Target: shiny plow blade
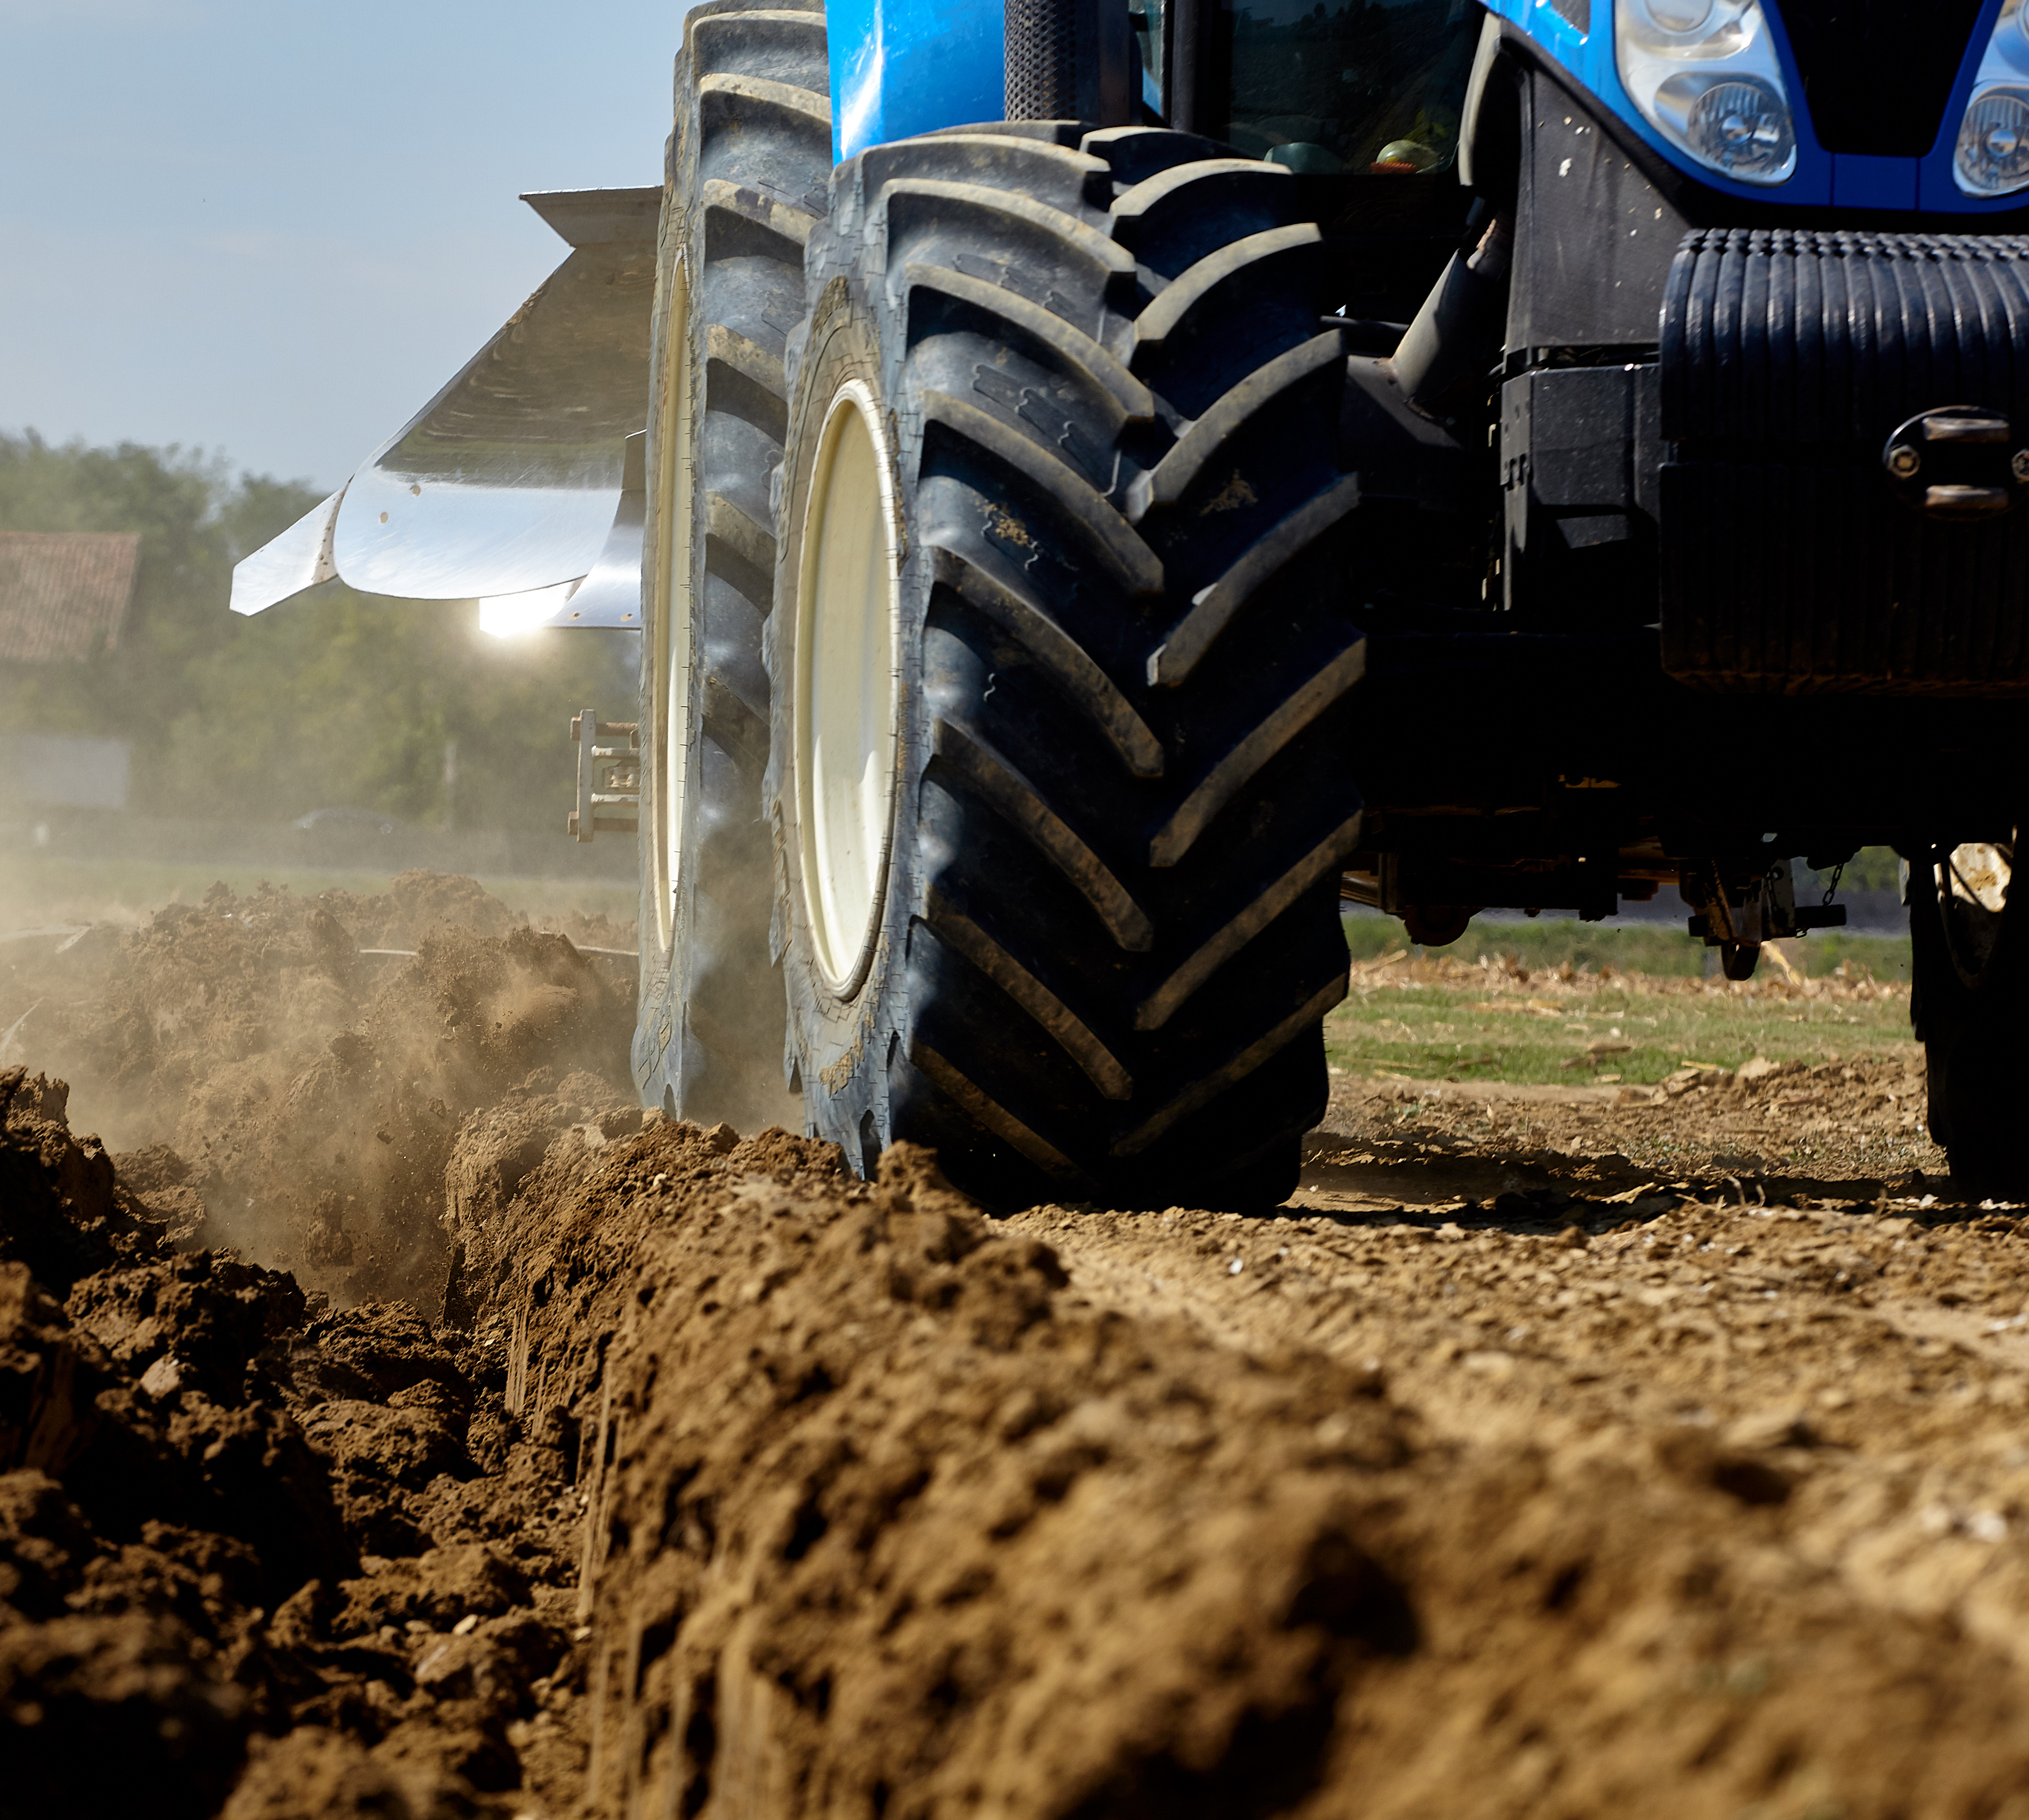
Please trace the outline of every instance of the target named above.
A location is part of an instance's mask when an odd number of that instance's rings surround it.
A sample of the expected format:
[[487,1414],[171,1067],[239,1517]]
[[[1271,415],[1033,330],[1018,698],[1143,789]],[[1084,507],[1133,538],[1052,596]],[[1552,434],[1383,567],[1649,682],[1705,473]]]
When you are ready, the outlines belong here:
[[365,593],[425,600],[499,599],[550,591],[555,609],[536,623],[608,627],[638,625],[638,576],[644,499],[640,453],[647,411],[659,188],[536,193],[524,198],[573,249],[568,258],[450,384],[325,502],[236,568],[232,610],[252,614],[336,580]]

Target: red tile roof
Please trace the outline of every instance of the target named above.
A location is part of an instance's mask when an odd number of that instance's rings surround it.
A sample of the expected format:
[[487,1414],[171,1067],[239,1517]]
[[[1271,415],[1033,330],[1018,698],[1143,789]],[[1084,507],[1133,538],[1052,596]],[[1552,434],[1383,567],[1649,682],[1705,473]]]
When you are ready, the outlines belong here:
[[139,536],[137,533],[0,532],[0,662],[36,662],[88,659],[115,647],[132,595]]

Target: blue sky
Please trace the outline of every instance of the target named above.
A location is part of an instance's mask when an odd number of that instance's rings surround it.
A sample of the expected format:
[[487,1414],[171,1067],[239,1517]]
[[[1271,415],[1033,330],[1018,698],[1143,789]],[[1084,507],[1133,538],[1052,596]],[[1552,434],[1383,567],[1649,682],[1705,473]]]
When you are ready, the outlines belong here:
[[525,190],[657,183],[670,121],[670,69],[681,35],[681,1],[608,0],[584,9],[528,0],[0,0],[0,429],[203,447],[240,468],[332,487],[458,369],[564,256],[565,246],[517,197]]

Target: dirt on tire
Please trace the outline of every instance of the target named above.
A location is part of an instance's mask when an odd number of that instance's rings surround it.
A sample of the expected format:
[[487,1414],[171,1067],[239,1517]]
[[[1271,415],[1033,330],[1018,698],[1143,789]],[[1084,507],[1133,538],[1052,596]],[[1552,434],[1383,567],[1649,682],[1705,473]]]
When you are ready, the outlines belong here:
[[[1860,1136],[1908,1115],[1907,1058],[1676,1082],[1674,1092],[1541,1101],[1526,1139],[1474,1095],[1345,1082],[1293,1203],[1267,1218],[1048,1206],[990,1219],[947,1188],[929,1154],[896,1148],[868,1184],[827,1144],[644,1116],[624,1076],[626,975],[446,885],[411,897],[466,904],[473,923],[419,932],[392,901],[230,897],[12,962],[0,1010],[28,1055],[0,1080],[0,1814],[226,1815],[1306,1815],[2010,1816],[2028,1812],[2029,1240],[2017,1209],[1957,1202],[1942,1179],[1742,1173],[1737,1130],[1795,1108]],[[1659,1119],[1732,1163],[1640,1161]]]

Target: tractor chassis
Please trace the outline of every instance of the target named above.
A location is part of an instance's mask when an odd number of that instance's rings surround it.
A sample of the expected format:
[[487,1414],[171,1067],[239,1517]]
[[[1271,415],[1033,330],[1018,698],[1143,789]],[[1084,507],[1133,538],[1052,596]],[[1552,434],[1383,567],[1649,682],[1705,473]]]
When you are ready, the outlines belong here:
[[[1361,846],[1351,860],[1347,895],[1404,914],[1437,938],[1452,908],[1574,908],[1592,921],[1677,884],[1695,911],[1710,917],[1718,900],[1752,906],[1768,873],[1793,854],[1824,870],[1866,845],[2008,840],[2020,811],[2024,764],[2009,755],[2029,751],[2029,699],[1721,694],[1689,688],[1662,673],[1654,630],[1563,634],[1400,627],[1369,631],[1363,718],[1353,771],[1366,809]],[[1693,933],[1745,935],[1720,921]]]

